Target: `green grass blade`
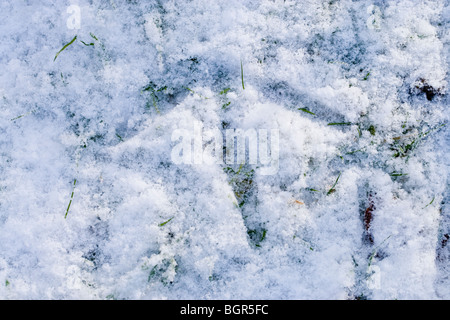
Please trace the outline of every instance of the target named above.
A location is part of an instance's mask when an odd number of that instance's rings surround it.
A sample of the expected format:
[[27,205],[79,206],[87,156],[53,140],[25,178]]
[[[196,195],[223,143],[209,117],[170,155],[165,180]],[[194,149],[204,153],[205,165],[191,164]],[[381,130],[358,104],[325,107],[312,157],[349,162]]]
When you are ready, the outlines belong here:
[[263,231],[260,242],[263,242],[261,241],[265,240],[267,232],[266,228],[265,230],[264,228]]
[[230,88],[226,88],[219,93],[221,95],[227,94],[226,93],[231,90]]
[[69,43],[64,46],[63,47],[55,56],[54,61],[56,60],[56,59],[62,51],[63,51],[69,46],[74,43],[77,38],[77,34]]
[[329,126],[340,125],[352,125],[352,123],[350,122],[339,122],[341,123],[337,122],[331,122],[333,123],[328,123]]
[[33,113],[35,110],[32,110],[28,112],[27,113],[16,117],[12,119],[10,119],[10,121],[14,121],[20,119],[29,115]]
[[201,98],[204,99],[209,99],[208,97],[204,96],[201,94],[197,92],[196,92],[188,87],[182,87],[184,88],[190,92],[195,95],[197,95]]
[[429,204],[428,203],[425,207],[421,208],[424,209],[429,206],[434,202],[435,198],[435,196],[433,196],[433,198]]
[[158,90],[155,90],[155,88],[153,84],[151,84],[142,90],[144,91],[142,92],[150,91],[151,93],[152,99],[152,103],[155,109],[158,114],[160,113],[158,106],[158,101],[157,92],[167,89],[167,87],[164,87]]
[[155,91],[152,85],[151,85],[147,86],[147,87],[143,89],[143,92],[147,91],[151,91],[154,92]]
[[98,39],[94,34],[90,33],[90,36],[97,41],[98,41]]
[[312,112],[305,108],[298,108],[298,110],[300,110],[306,113],[313,115],[314,115],[316,114]]
[[71,204],[73,200],[74,194],[75,189],[77,180],[75,178],[72,191],[71,196],[71,198],[68,206],[66,211],[65,218],[66,219],[70,209]]
[[335,182],[328,192],[327,191],[327,195],[329,195],[334,192],[335,192],[335,189],[334,189],[337,184],[339,179],[341,175],[341,174],[340,172]]
[[244,80],[244,74],[242,60],[241,62],[241,76],[242,86],[245,91]]
[[390,174],[390,176],[397,177],[401,176],[405,176],[409,174],[405,173],[398,173],[394,172]]
[[373,258],[374,258],[378,250],[392,235],[390,235],[380,243],[380,245],[375,248],[372,253],[370,257],[369,256],[368,264],[369,268],[371,266]]
[[92,43],[88,43],[90,44],[83,42],[85,41],[80,40],[80,42],[84,44],[86,46],[93,46],[96,44]]
[[172,218],[158,225],[160,227],[162,227],[168,223],[172,220],[174,219]]
[[122,137],[118,134],[116,132],[116,137],[121,141],[119,142],[123,142],[124,141]]

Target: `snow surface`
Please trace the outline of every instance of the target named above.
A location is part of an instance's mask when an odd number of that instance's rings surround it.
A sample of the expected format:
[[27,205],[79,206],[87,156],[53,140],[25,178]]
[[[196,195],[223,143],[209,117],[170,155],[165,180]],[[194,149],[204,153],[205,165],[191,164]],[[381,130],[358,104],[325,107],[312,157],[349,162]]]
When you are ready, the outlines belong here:
[[[448,128],[442,125],[448,122],[448,67],[450,32],[450,1],[252,0],[119,1],[115,0],[43,1],[0,1],[0,299],[450,299],[450,247],[445,239],[450,232],[448,181]],[[273,175],[262,175],[257,166],[200,165],[174,164],[171,158],[173,130],[190,129],[195,121],[201,121],[206,128],[279,129],[280,138],[279,170]],[[81,29],[69,29],[67,8],[73,4],[81,8]],[[77,39],[54,59],[56,53],[77,34]],[[241,61],[246,89],[242,88]],[[335,121],[352,125],[327,125]],[[429,100],[426,90],[436,93]],[[316,115],[299,110],[304,107]]]

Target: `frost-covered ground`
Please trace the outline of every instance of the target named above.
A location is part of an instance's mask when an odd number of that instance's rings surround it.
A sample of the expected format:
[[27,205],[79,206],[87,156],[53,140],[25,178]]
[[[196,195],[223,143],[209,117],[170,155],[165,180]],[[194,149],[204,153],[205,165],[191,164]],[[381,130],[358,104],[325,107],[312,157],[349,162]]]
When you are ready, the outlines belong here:
[[[0,11],[0,299],[450,299],[450,213],[448,205],[448,125],[448,77],[450,1],[253,0],[127,1],[112,0],[34,1],[1,0]],[[279,129],[279,169],[274,175],[263,175],[258,165],[201,165],[175,164],[171,159],[173,131],[188,129],[198,120],[206,128]],[[66,12],[72,3],[80,8],[80,30],[77,26],[76,11]],[[56,54],[77,35],[77,39],[54,59]]]

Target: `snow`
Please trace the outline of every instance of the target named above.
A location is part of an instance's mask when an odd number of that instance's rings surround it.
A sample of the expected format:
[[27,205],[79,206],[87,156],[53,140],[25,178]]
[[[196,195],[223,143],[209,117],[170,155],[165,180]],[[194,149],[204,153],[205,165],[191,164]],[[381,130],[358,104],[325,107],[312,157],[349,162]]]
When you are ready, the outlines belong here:
[[[275,0],[253,1],[168,0],[130,1],[108,0],[42,2],[2,0],[0,8],[0,299],[450,299],[450,247],[445,240],[450,232],[450,213],[448,205],[448,125],[448,76],[450,5],[449,1],[365,1]],[[192,163],[174,161],[172,152],[178,143],[173,132],[195,133],[198,122],[207,130],[224,133],[229,129],[277,131],[279,156],[273,144],[271,165],[225,163],[206,155]],[[210,144],[213,136],[205,134],[201,146]],[[77,40],[55,57],[77,34]]]

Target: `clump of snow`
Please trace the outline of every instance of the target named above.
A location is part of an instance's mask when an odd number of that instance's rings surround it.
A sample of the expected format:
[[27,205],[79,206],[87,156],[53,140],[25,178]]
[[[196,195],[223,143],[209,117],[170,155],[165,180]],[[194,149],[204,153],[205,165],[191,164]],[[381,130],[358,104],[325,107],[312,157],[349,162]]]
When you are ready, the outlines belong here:
[[[0,238],[0,299],[450,299],[448,179],[448,92],[449,6],[440,1],[325,1],[132,1],[98,0],[63,1],[53,4],[5,0],[0,3]],[[273,174],[264,174],[260,165],[216,162],[197,164],[174,163],[172,133],[177,130],[193,131],[196,122],[206,129],[279,130],[279,157]],[[71,29],[70,19],[80,18],[80,29]],[[66,9],[73,5],[79,8],[80,15]],[[54,56],[77,35],[76,41]],[[210,140],[200,142],[204,148]]]

